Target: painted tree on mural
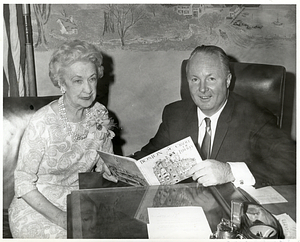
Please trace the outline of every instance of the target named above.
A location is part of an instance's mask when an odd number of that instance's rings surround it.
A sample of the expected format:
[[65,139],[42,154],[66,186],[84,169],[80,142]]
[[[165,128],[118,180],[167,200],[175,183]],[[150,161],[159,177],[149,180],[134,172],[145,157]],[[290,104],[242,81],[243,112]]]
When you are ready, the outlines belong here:
[[126,35],[130,28],[132,28],[137,22],[146,17],[146,14],[144,10],[140,5],[132,4],[109,4],[108,6],[107,4],[107,9],[110,14],[110,16],[114,16],[114,18],[109,18],[116,22],[116,29],[118,34],[120,38],[122,47],[125,46],[125,39]]
[[159,12],[162,8],[163,7],[159,4],[147,4],[146,7],[153,15],[153,17],[155,17],[158,11]]
[[35,44],[35,47],[41,46],[41,45],[47,49],[48,42],[46,38],[45,32],[45,28],[44,27],[46,24],[48,22],[51,10],[51,4],[33,4],[33,6],[36,17],[38,31],[38,35],[37,40]]
[[103,35],[106,33],[113,33],[115,32],[114,23],[114,17],[111,13],[111,11],[107,11],[109,12],[104,11],[104,20]]

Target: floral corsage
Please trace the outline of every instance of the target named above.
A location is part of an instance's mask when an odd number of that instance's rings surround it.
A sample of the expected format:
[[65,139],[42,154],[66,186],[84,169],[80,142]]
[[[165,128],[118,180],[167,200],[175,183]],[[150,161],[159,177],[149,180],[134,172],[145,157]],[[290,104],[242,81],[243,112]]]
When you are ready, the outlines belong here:
[[109,117],[109,114],[107,109],[103,105],[99,103],[95,103],[94,108],[93,106],[92,111],[89,122],[91,127],[95,126],[96,129],[100,131],[104,131],[107,130],[111,136],[114,133],[110,130],[115,126],[113,119]]

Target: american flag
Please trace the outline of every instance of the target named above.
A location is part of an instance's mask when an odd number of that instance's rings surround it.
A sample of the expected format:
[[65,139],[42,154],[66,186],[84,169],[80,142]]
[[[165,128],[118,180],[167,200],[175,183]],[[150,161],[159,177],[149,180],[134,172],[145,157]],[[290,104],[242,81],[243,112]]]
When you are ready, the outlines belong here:
[[3,7],[3,73],[3,96],[9,96],[13,97],[24,96],[26,95],[25,87],[26,69],[26,58],[25,35],[24,21],[23,19],[22,4],[4,4]]

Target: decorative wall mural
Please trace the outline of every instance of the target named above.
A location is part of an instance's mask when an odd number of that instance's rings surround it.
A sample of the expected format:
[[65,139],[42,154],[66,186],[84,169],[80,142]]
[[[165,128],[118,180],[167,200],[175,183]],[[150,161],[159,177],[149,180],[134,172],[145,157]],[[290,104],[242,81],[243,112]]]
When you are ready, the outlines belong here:
[[129,4],[125,5],[119,4],[32,4],[35,15],[32,13],[35,45],[38,50],[53,48],[63,41],[76,38],[89,40],[107,50],[118,48],[129,50],[143,50],[147,51],[160,50],[184,50],[191,49],[200,44],[212,44],[221,46],[246,49],[250,47],[261,48],[272,45],[278,41],[282,44],[286,41],[295,41],[296,37],[295,29],[296,15],[296,5],[244,5],[222,4],[217,5],[197,4]]

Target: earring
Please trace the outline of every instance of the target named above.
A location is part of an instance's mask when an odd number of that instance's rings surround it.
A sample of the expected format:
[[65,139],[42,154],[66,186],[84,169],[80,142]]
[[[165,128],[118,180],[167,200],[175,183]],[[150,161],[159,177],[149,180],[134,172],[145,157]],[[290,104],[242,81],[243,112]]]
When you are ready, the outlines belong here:
[[60,90],[62,94],[65,94],[66,92],[64,88],[62,87],[60,87]]

